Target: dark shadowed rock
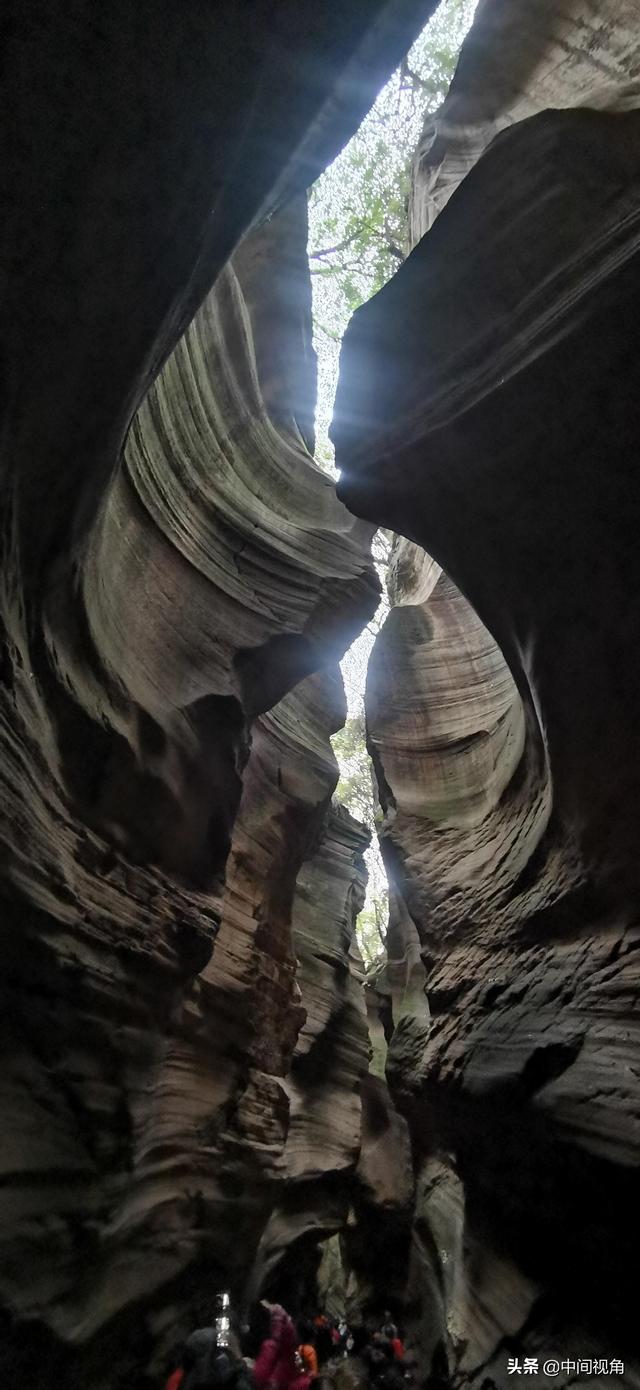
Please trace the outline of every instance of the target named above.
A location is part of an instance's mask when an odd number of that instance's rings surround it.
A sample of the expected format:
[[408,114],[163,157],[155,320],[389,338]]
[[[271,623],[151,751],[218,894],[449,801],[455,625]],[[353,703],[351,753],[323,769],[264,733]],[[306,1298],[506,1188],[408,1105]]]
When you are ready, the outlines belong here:
[[[531,47],[516,7],[481,6],[430,151],[428,131],[416,169],[413,213],[418,232],[447,204],[393,281],[353,318],[345,341],[334,431],[342,497],[356,513],[403,533],[394,558],[394,607],[376,644],[367,686],[368,726],[385,816],[382,834],[387,865],[421,944],[432,1023],[406,1012],[388,1041],[387,1077],[409,1121],[417,1160],[416,1240],[408,1289],[421,1300],[423,1341],[435,1377],[445,1368],[476,1384],[507,1384],[507,1355],[626,1358],[628,1383],[638,1378],[626,1272],[634,1254],[627,1212],[636,1199],[640,1112],[636,1061],[637,813],[640,773],[634,714],[640,692],[637,643],[640,579],[634,536],[640,507],[634,460],[638,433],[638,226],[640,122],[628,85],[635,71],[638,32],[624,23],[624,6],[609,6],[606,20],[542,5],[528,7]],[[591,95],[602,110],[534,111],[547,102],[566,107]],[[479,53],[494,44],[485,93]],[[459,179],[500,127],[502,131],[460,184]],[[551,30],[564,56],[554,69]],[[501,78],[493,88],[489,76],[505,60]]]
[[131,1385],[197,1317],[206,1318],[218,1283],[240,1292],[282,1180],[290,1101],[283,1083],[303,1020],[291,936],[291,909],[299,866],[317,852],[336,775],[328,738],[345,716],[332,667],[376,606],[378,586],[368,556],[370,530],[348,514],[308,455],[315,392],[304,204],[295,199],[348,137],[430,7],[422,0],[337,5],[186,3],[173,18],[155,4],[65,5],[12,6],[3,35],[1,510],[0,836],[2,841],[3,1191],[0,1366],[12,1384]]

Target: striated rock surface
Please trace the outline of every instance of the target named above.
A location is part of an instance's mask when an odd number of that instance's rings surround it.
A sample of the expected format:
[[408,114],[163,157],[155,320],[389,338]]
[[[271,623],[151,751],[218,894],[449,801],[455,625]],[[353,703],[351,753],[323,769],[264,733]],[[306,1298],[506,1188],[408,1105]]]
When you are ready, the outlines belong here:
[[[0,495],[0,759],[2,1099],[0,1281],[0,1369],[12,1387],[156,1384],[173,1341],[210,1314],[214,1289],[313,1283],[323,1238],[339,1231],[347,1297],[355,1313],[370,1299],[410,1300],[433,1381],[507,1385],[507,1353],[575,1359],[557,1379],[580,1382],[579,1357],[621,1357],[634,1384],[634,1231],[640,1115],[637,1082],[637,855],[638,753],[637,224],[640,159],[635,6],[483,0],[449,100],[418,152],[412,214],[415,236],[432,227],[392,283],[354,319],[346,350],[336,440],[348,512],[310,458],[315,397],[304,203],[295,197],[340,147],[432,7],[428,0],[183,5],[171,24],[157,5],[36,4],[13,7],[4,34]],[[372,660],[368,730],[384,809],[383,846],[392,881],[389,961],[368,992],[374,1027],[372,1068],[351,933],[362,890],[363,832],[330,804],[337,774],[329,738],[345,719],[336,662],[377,603],[368,537],[378,521],[404,534],[394,559],[394,607]]]
[[401,1307],[407,1284],[407,1263],[413,1204],[414,1186],[409,1129],[393,1102],[386,1081],[370,1074],[364,1081],[362,1089],[363,1108],[362,1139],[352,1213],[343,1238],[345,1263],[349,1276],[347,1287],[347,1312],[354,1321],[362,1322],[371,1309],[381,1310],[387,1306]]
[[[130,851],[155,858],[207,886],[223,870],[238,802],[250,722],[302,677],[341,653],[375,602],[376,583],[366,562],[368,534],[337,502],[331,482],[312,464],[291,416],[288,430],[281,402],[272,421],[268,405],[279,388],[269,374],[263,398],[250,311],[251,301],[261,323],[284,286],[273,332],[285,357],[299,338],[310,344],[309,279],[306,261],[306,204],[293,204],[248,239],[260,256],[272,246],[266,303],[260,305],[253,281],[248,304],[234,261],[224,270],[132,422],[121,468],[106,496],[86,552],[82,574],[83,614],[69,623],[68,591],[63,574],[48,593],[46,615],[49,658],[66,693],[102,723],[90,751],[98,765],[87,787],[86,748],[71,738],[64,770],[92,820]],[[83,657],[87,642],[94,659],[88,673]],[[276,253],[278,227],[283,226],[282,255]],[[309,349],[308,391],[315,386]],[[245,249],[240,270],[250,261]]]
[[[375,607],[378,586],[368,557],[370,529],[349,515],[309,456],[315,390],[304,203],[295,198],[342,145],[427,14],[425,0],[323,5],[186,4],[172,21],[152,3],[78,6],[13,6],[5,34],[3,111],[1,554],[0,839],[2,846],[2,1194],[0,1367],[13,1386],[119,1386],[160,1374],[165,1349],[209,1310],[217,1283],[241,1293],[266,1223],[284,1185],[291,1097],[285,1080],[304,1019],[290,930],[299,867],[332,854],[348,891],[358,878],[353,840],[321,840],[337,772],[328,739],[345,717],[334,664]],[[341,1168],[353,1154],[357,1104],[351,1096],[364,1053],[353,1008],[342,963],[324,985],[342,1004],[344,1077],[336,1082],[337,1137],[319,1166]]]
[[[337,670],[306,678],[282,701],[282,691],[339,652],[376,604],[377,584],[368,559],[368,532],[338,505],[332,484],[311,464],[294,421],[273,423],[261,396],[249,311],[232,264],[201,309],[134,422],[121,471],[104,501],[74,603],[60,567],[44,601],[48,662],[19,675],[4,691],[7,757],[4,766],[6,917],[4,993],[10,1063],[3,1076],[3,1104],[13,1117],[10,1142],[3,1146],[6,1211],[2,1293],[16,1331],[6,1342],[7,1366],[28,1385],[43,1354],[55,1371],[108,1386],[155,1358],[197,1317],[193,1299],[217,1282],[240,1292],[285,1173],[283,1152],[289,1124],[289,1096],[283,1083],[303,1019],[291,935],[291,908],[299,865],[315,852],[338,773],[328,738],[344,721],[344,698]],[[291,275],[301,275],[307,221],[294,206],[283,214],[285,247],[297,227],[298,262],[272,255],[268,297],[273,301],[279,272],[292,304]],[[306,331],[308,295],[299,316],[283,317],[292,334]],[[233,345],[233,357],[223,353],[223,333]]]
[[316,852],[303,865],[298,876],[292,914],[304,1024],[299,1032],[286,1085],[289,1104],[289,1124],[283,1158],[285,1186],[264,1232],[252,1276],[251,1294],[268,1291],[296,1309],[314,1301],[319,1242],[344,1228],[353,1199],[356,1169],[362,1144],[363,1108],[361,1089],[368,1069],[369,1043],[361,981],[362,973],[354,938],[355,920],[364,900],[366,873],[363,858],[369,836],[344,808],[336,804],[331,806]]
[[430,227],[456,188],[499,132],[547,108],[593,107],[616,110],[633,109],[639,102],[637,7],[634,0],[609,0],[596,4],[572,0],[559,6],[554,0],[529,0],[527,5],[509,0],[479,0],[475,20],[463,45],[454,78],[444,102],[434,115],[427,117],[415,156],[410,202],[411,242],[415,245]]
[[[622,1360],[626,1384],[638,1383],[637,1340],[627,1272],[634,1250],[627,1214],[637,1200],[640,1127],[637,1012],[637,816],[640,764],[634,731],[640,676],[632,634],[639,618],[640,575],[634,542],[640,495],[635,481],[640,117],[634,108],[638,29],[626,6],[507,6],[481,3],[446,104],[426,133],[414,175],[414,231],[433,225],[391,283],[355,316],[346,336],[334,429],[342,497],[357,513],[403,534],[393,564],[394,607],[373,651],[367,694],[369,737],[385,814],[382,839],[386,863],[420,943],[432,1024],[412,1011],[397,1019],[388,1043],[387,1077],[411,1127],[417,1182],[410,1296],[420,1299],[423,1344],[434,1378],[506,1386],[508,1355],[559,1359],[558,1383],[589,1378],[588,1361]],[[532,112],[589,101],[601,109]]]

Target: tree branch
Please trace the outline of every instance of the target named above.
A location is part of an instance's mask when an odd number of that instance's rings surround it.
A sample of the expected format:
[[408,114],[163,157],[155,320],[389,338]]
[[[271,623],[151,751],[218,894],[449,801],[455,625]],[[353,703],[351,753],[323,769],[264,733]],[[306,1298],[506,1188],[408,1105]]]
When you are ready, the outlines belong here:
[[358,236],[367,224],[366,221],[362,221],[354,231],[342,240],[333,246],[309,253],[309,259],[322,259],[335,254],[347,248]]

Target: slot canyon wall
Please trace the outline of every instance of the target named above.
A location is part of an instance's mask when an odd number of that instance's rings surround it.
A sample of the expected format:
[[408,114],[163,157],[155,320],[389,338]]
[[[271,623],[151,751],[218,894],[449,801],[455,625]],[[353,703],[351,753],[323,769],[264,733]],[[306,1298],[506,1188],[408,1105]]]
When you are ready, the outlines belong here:
[[[304,190],[346,141],[433,8],[431,0],[187,1],[173,19],[151,0],[102,6],[15,3],[4,29],[2,196],[0,714],[2,1220],[0,1224],[0,1368],[15,1387],[156,1385],[174,1341],[205,1317],[221,1282],[238,1298],[315,1278],[320,1241],[339,1232],[353,1309],[389,1296],[417,1325],[431,1383],[506,1384],[507,1354],[622,1357],[634,1385],[633,1212],[637,1198],[637,749],[636,212],[639,158],[636,4],[481,0],[448,101],[427,126],[416,159],[410,213],[416,250],[386,289],[356,315],[345,346],[335,425],[343,502],[311,461],[315,388]],[[338,660],[378,604],[369,538],[378,523],[396,530],[391,612],[372,657],[367,694],[369,739],[385,815],[381,840],[392,884],[388,965],[365,995],[352,932],[364,890],[365,832],[332,799],[338,772],[329,739],[346,718]]]
[[367,1069],[369,1039],[351,938],[364,884],[364,831],[330,801],[338,776],[329,736],[345,721],[345,702],[337,662],[377,606],[379,586],[370,558],[371,527],[349,514],[311,458],[315,393],[305,189],[347,140],[430,11],[424,0],[324,4],[188,0],[172,18],[157,4],[65,5],[13,5],[3,26],[2,289],[0,832],[2,847],[2,1220],[0,1224],[0,1367],[16,1387],[155,1385],[175,1342],[211,1313],[211,1295],[222,1285],[241,1297],[258,1254],[266,1275],[278,1256],[282,1223],[292,1241],[311,1223],[324,1236],[344,1222],[360,1146],[360,1083]]
[[[442,111],[428,119],[414,164],[411,206],[413,251],[392,281],[353,317],[345,338],[333,431],[342,498],[355,513],[398,532],[390,574],[391,609],[370,661],[366,697],[368,736],[384,814],[380,841],[391,881],[390,961],[377,987],[392,1024],[386,1068],[392,1094],[410,1126],[417,1180],[406,1305],[420,1332],[434,1384],[507,1385],[509,1356],[538,1358],[542,1382],[590,1384],[624,1362],[624,1383],[639,1384],[637,1321],[629,1274],[634,1262],[640,1132],[638,1025],[638,819],[640,764],[636,728],[640,681],[636,634],[640,617],[638,438],[638,198],[640,191],[640,14],[635,4],[511,4],[481,0]],[[555,1358],[557,1369],[543,1376],[543,1361]]]

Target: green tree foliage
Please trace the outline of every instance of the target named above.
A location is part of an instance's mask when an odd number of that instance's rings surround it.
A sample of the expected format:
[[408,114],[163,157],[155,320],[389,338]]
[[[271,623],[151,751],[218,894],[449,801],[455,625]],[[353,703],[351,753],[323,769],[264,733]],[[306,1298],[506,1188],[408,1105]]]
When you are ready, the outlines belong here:
[[350,315],[391,277],[407,254],[407,203],[409,192],[411,162],[427,112],[437,111],[449,87],[461,44],[471,22],[476,0],[443,0],[408,55],[379,94],[375,104],[356,134],[311,190],[309,200],[309,255],[313,281],[316,348],[319,356],[318,457],[322,464],[331,468],[332,453],[327,434],[335,393],[340,343]]
[[[403,62],[380,93],[370,113],[347,146],[312,188],[309,198],[309,252],[313,290],[314,341],[318,357],[318,403],[316,417],[316,459],[323,468],[334,471],[333,452],[328,433],[337,381],[340,346],[350,315],[391,277],[408,252],[408,203],[411,163],[427,112],[436,110],[446,95],[465,33],[471,24],[476,0],[443,0]],[[388,915],[388,887],[375,831],[376,805],[371,766],[366,749],[363,698],[367,664],[373,642],[389,607],[384,599],[377,614],[341,662],[350,716],[344,729],[331,740],[342,772],[336,795],[372,832],[372,844],[366,856],[369,878],[366,901],[357,923],[358,940],[367,967],[376,963],[383,953]],[[390,534],[378,531],[373,547],[374,560],[382,579],[389,559]]]
[[367,972],[379,964],[386,954],[386,936],[389,912],[388,899],[388,889],[386,885],[377,892],[368,893],[364,908],[358,916],[357,929],[357,939],[361,953]]
[[334,751],[338,759],[341,774],[337,790],[338,799],[345,804],[354,816],[369,826],[374,824],[376,809],[372,768],[365,744],[365,730],[364,713],[361,709],[357,715],[348,719],[343,729],[336,734],[332,741]]

